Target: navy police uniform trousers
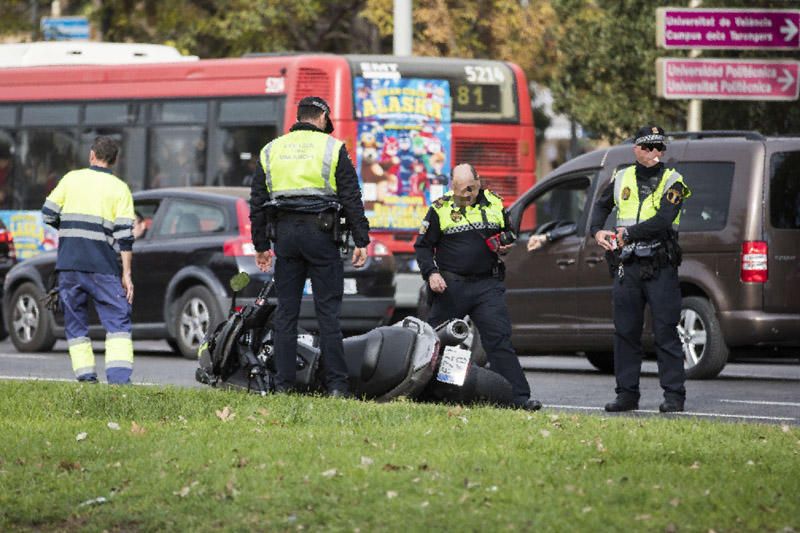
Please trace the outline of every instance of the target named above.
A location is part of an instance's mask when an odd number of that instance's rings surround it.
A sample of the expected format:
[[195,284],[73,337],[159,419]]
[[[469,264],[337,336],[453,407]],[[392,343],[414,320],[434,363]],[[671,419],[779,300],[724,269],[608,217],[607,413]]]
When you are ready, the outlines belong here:
[[639,381],[643,352],[641,339],[643,327],[645,304],[650,306],[660,382],[665,398],[685,399],[685,380],[684,357],[676,326],[680,318],[681,298],[677,268],[668,265],[658,268],[651,279],[641,280],[641,264],[635,260],[624,265],[622,278],[615,276],[613,287],[613,313],[615,329],[614,346],[614,363],[616,379],[616,394],[639,400]]
[[511,324],[504,298],[505,290],[504,283],[495,277],[468,278],[443,272],[441,273],[447,284],[447,289],[441,294],[434,293],[428,322],[435,327],[448,320],[469,315],[478,330],[492,370],[502,375],[511,383],[515,404],[524,404],[530,397],[531,391],[511,342]]
[[275,328],[276,390],[281,391],[290,390],[295,385],[296,373],[297,329],[301,302],[306,279],[310,278],[320,336],[320,347],[328,390],[348,391],[348,373],[344,358],[343,339],[339,318],[343,294],[343,264],[338,247],[333,240],[331,233],[322,231],[318,226],[316,214],[282,213],[277,223],[277,237],[274,248],[276,259],[274,275],[278,304],[274,321]]

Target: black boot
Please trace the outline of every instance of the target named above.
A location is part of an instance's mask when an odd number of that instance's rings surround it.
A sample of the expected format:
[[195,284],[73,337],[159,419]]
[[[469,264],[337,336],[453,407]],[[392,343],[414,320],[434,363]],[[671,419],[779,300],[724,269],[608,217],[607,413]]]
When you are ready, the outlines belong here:
[[664,402],[659,405],[659,410],[661,413],[678,412],[684,412],[684,398],[669,397],[665,397]]
[[515,404],[515,408],[517,409],[529,411],[537,411],[542,408],[542,404],[539,400],[533,399],[527,399],[524,403]]
[[335,388],[327,391],[327,396],[332,398],[347,399],[352,398],[351,393],[346,389],[341,389]]
[[638,398],[622,395],[618,395],[614,401],[610,402],[605,405],[605,411],[610,412],[615,412],[632,411],[638,409]]

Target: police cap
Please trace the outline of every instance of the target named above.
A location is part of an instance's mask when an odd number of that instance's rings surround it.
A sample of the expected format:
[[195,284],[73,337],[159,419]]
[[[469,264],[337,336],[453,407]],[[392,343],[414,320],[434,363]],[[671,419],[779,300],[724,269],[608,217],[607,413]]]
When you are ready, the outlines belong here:
[[637,130],[634,142],[635,145],[650,144],[655,144],[659,143],[664,144],[666,140],[663,128],[652,124],[643,126]]
[[305,107],[312,107],[324,111],[326,118],[326,126],[324,132],[329,134],[333,132],[333,126],[330,117],[330,108],[326,101],[322,98],[317,96],[309,96],[301,99],[298,104],[298,119],[299,121],[300,108]]

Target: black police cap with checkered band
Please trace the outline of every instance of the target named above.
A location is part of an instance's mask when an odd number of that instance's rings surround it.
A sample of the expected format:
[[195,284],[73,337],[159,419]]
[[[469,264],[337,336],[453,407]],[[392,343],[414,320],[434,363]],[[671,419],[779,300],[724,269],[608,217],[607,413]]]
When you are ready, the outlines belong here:
[[647,125],[638,129],[635,136],[634,144],[639,145],[644,144],[665,143],[666,140],[663,128],[653,125]]

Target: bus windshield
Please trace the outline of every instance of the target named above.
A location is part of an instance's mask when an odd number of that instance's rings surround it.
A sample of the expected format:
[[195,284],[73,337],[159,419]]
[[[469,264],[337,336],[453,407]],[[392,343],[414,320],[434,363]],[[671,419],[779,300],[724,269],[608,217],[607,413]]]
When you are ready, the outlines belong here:
[[[515,78],[510,68],[504,62],[483,60],[465,60],[429,58],[404,58],[396,62],[386,61],[376,61],[371,56],[349,56],[354,82],[354,91],[358,100],[357,89],[369,86],[390,89],[409,79],[435,80],[452,102],[452,110],[451,121],[456,122],[500,122],[511,123],[519,121],[518,104],[516,97]],[[397,94],[398,99],[402,101],[401,94]]]

